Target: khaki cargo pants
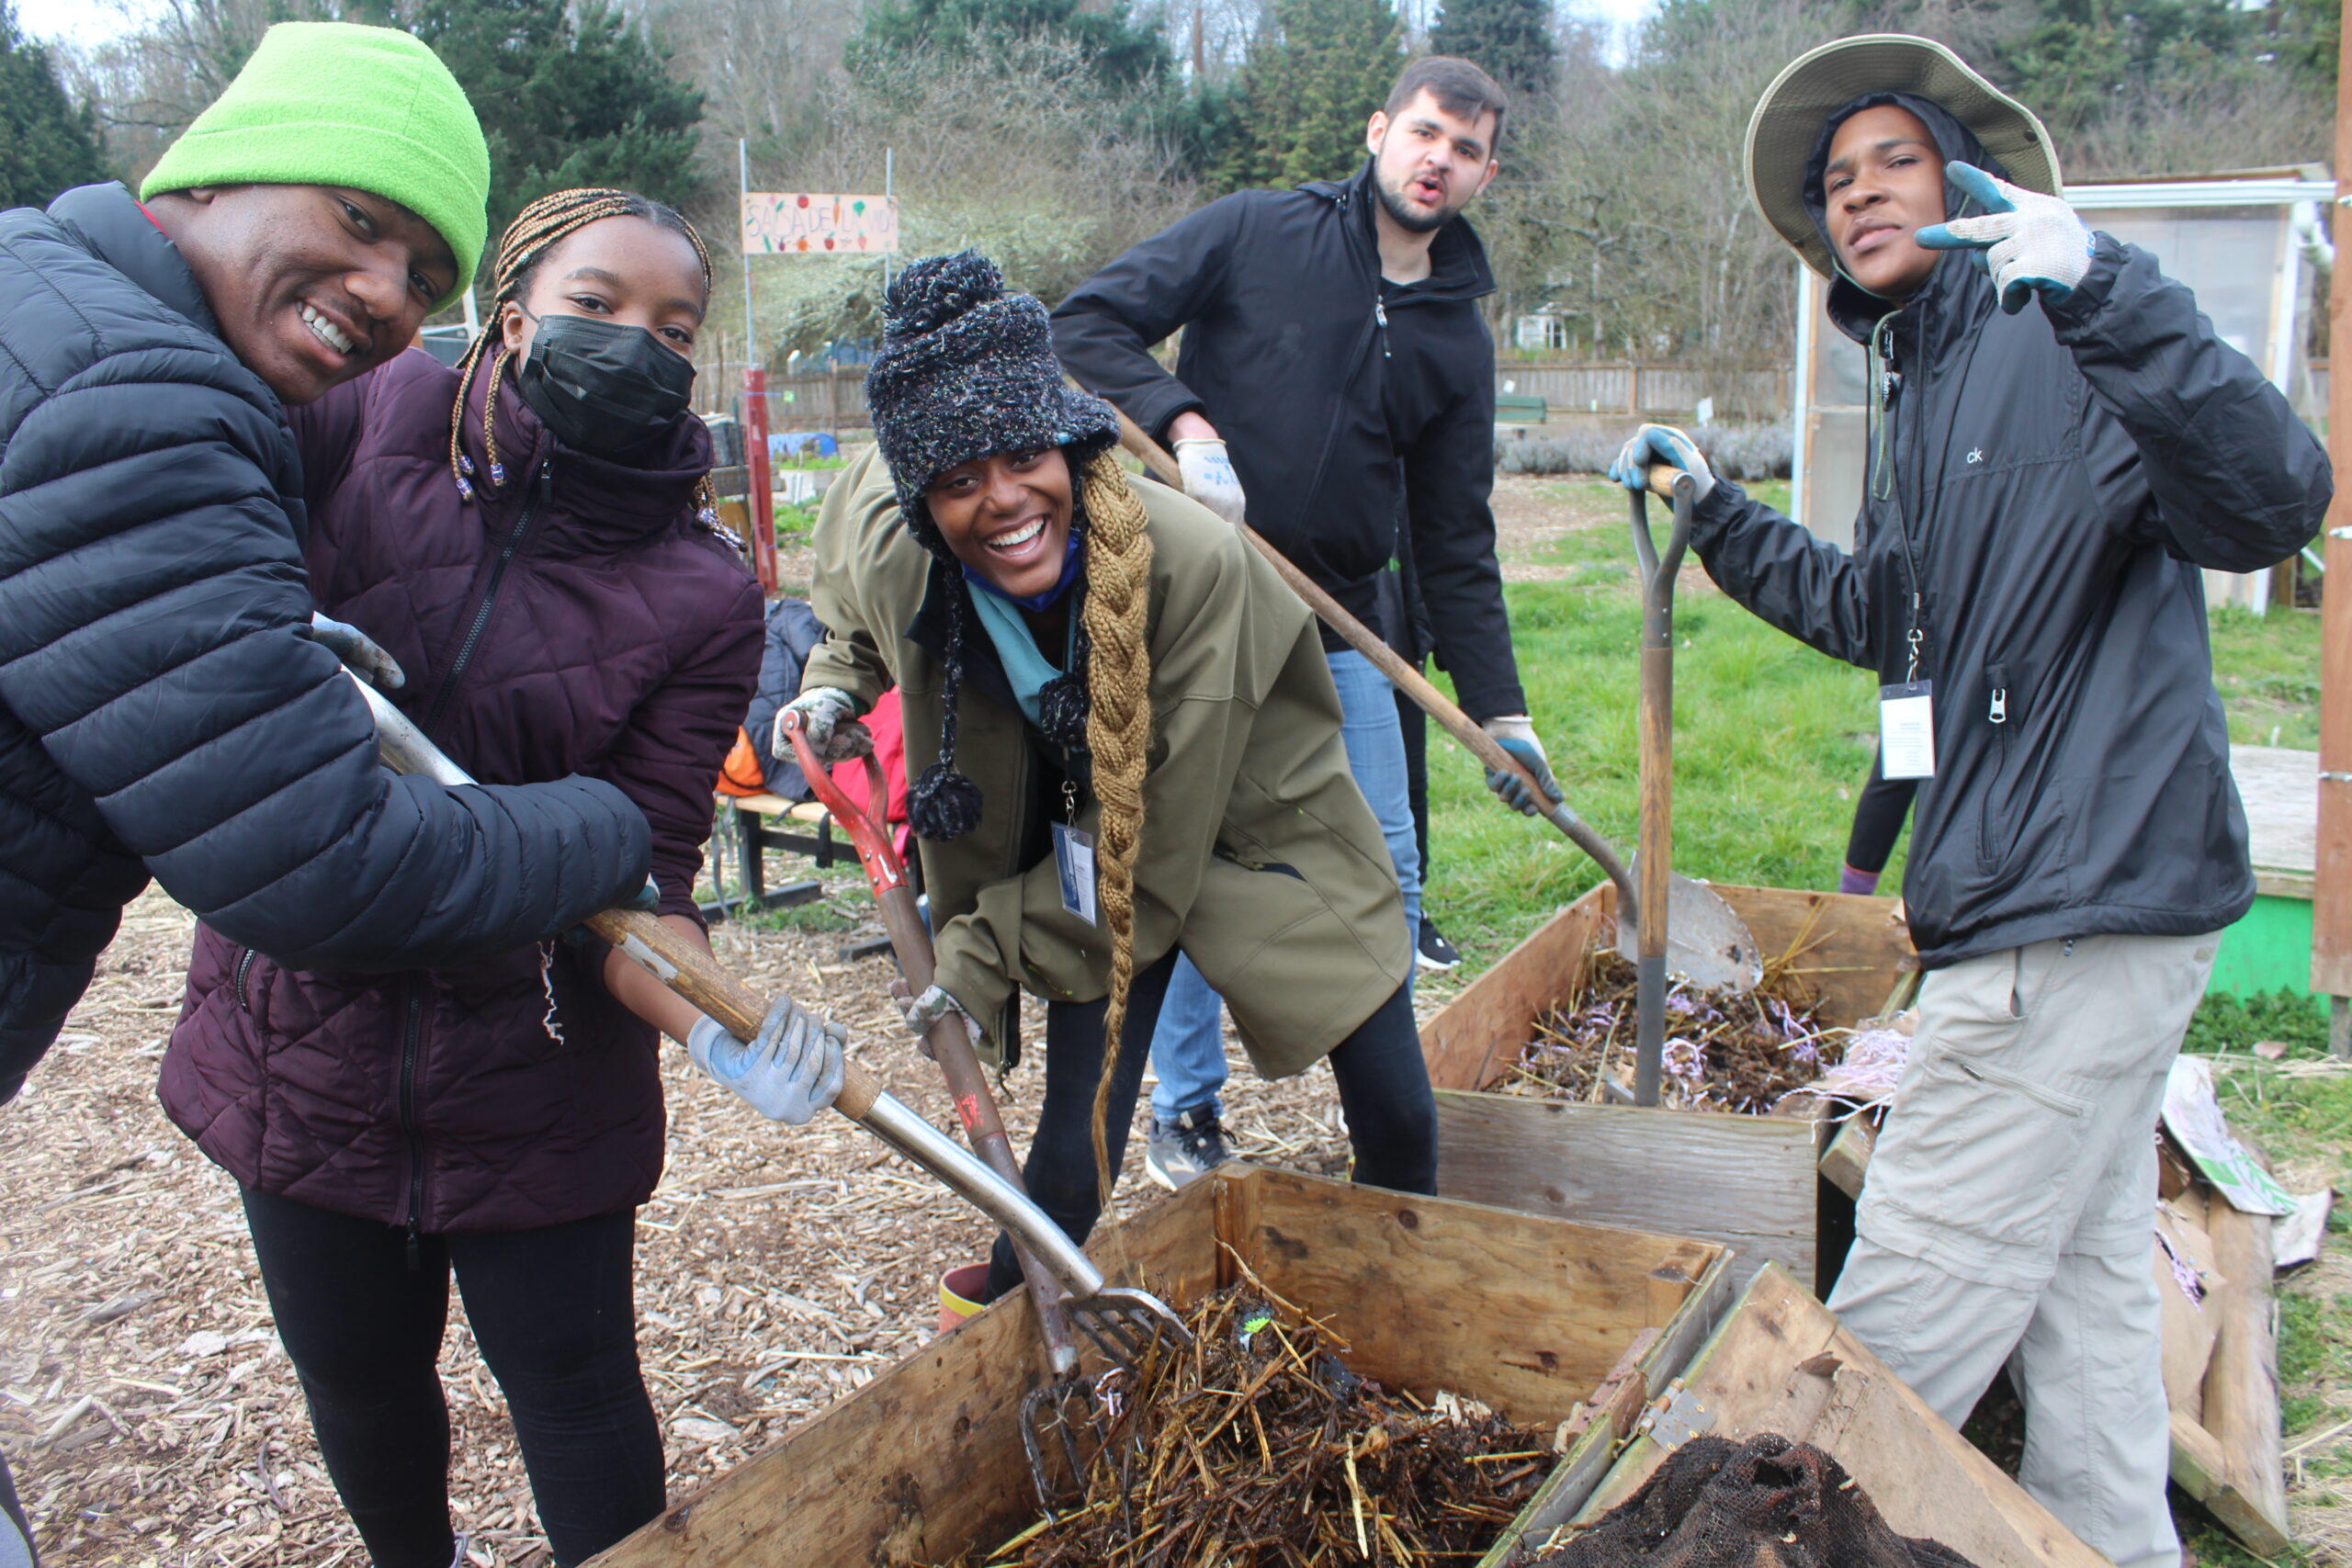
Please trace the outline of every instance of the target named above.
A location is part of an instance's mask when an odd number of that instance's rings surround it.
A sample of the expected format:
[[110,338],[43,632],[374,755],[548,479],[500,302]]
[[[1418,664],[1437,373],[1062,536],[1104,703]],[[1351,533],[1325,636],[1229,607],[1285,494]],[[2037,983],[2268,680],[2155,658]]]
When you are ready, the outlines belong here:
[[1918,1029],[1860,1201],[1857,1240],[1829,1303],[1851,1331],[1956,1427],[2006,1361],[2028,1412],[2022,1484],[2082,1539],[2123,1568],[2174,1568],[2179,1549],[2167,1507],[2168,1412],[2160,1375],[2159,1300],[2148,1263],[2157,1180],[2153,1137],[2166,1076],[2212,964],[2218,938],[2097,935],[2037,942],[1931,971],[1922,987]]

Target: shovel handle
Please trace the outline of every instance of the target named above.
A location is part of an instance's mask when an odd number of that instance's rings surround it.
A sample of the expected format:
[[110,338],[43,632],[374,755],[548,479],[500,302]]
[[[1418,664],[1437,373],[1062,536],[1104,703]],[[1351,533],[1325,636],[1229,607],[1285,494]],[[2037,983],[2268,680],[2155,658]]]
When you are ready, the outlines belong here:
[[[1532,798],[1545,805],[1544,817],[1604,869],[1629,910],[1638,903],[1638,894],[1622,858],[1611,846],[1563,803],[1552,803],[1525,768],[1422,675],[1247,524],[1238,524],[1237,532],[1263,556],[1310,610],[1489,770],[1518,777]],[[1123,411],[1116,411],[1123,446],[1140,460],[1154,476],[1182,492],[1182,473],[1175,460]]]
[[[1642,577],[1644,614],[1640,652],[1638,876],[1635,1097],[1637,1105],[1656,1106],[1661,1092],[1666,962],[1671,865],[1673,649],[1672,608],[1676,577],[1688,546],[1696,484],[1690,473],[1666,465],[1652,465],[1645,469],[1645,489],[1629,494],[1631,534]],[[1647,517],[1647,497],[1662,489],[1673,516],[1665,550],[1657,549]]]

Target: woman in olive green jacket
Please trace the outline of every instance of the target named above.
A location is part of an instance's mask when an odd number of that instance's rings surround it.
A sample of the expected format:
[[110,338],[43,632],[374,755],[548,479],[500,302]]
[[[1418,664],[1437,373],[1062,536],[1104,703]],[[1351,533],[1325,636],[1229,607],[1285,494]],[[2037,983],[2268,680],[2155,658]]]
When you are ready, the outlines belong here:
[[[1435,1113],[1405,987],[1411,966],[1392,862],[1343,754],[1340,708],[1312,620],[1297,598],[1227,525],[1170,488],[1130,482],[1109,453],[1117,431],[1109,405],[1065,387],[1038,301],[1004,291],[993,265],[969,254],[916,263],[891,288],[884,347],[866,385],[879,446],[831,487],[816,525],[815,608],[830,633],[809,660],[795,710],[828,755],[850,755],[863,730],[849,720],[895,683],[901,692],[910,795],[937,944],[937,985],[907,1009],[918,1034],[950,1009],[963,1014],[985,1055],[1013,1061],[1020,990],[1047,1001],[1046,1100],[1024,1174],[1032,1195],[1077,1239],[1089,1232],[1122,1153],[1161,995],[1181,950],[1227,1001],[1259,1072],[1279,1078],[1330,1056],[1363,1181],[1425,1194],[1435,1190]],[[1019,1282],[1009,1246],[999,1238],[988,1297]],[[1115,1069],[1104,1072],[1103,1040],[1122,1040]]]

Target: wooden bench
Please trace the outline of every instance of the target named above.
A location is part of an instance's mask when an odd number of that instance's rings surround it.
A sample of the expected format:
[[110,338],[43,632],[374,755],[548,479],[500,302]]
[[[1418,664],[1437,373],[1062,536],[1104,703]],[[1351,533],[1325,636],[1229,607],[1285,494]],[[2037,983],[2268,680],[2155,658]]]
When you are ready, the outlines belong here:
[[[834,835],[831,815],[817,801],[791,802],[772,794],[733,795],[721,793],[716,796],[721,807],[732,806],[741,886],[738,898],[720,897],[701,907],[706,919],[716,924],[735,908],[774,909],[808,903],[823,896],[823,883],[814,878],[794,881],[775,889],[767,888],[763,856],[769,848],[807,856],[822,871],[840,862],[856,863],[856,852],[846,839]],[[888,936],[863,939],[842,944],[838,954],[844,962],[890,950]]]

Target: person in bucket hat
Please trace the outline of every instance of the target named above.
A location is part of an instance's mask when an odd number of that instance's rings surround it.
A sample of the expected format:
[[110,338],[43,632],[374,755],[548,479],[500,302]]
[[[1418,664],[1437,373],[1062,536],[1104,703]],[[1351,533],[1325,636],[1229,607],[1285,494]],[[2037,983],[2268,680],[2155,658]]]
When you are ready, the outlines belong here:
[[[645,888],[651,836],[639,808],[609,783],[576,778],[526,787],[450,788],[382,769],[368,706],[345,679],[337,649],[395,684],[391,661],[345,626],[314,630],[304,561],[305,481],[285,412],[390,359],[470,281],[484,233],[488,152],[465,95],[433,51],[406,33],[338,24],[280,24],[143,182],[144,205],[116,183],[67,190],[47,208],[0,212],[0,1103],[15,1096],[85,988],[127,904],[152,876],[209,924],[276,960],[311,969],[388,969],[450,963],[547,939]],[[0,1523],[0,1563],[30,1546]]]
[[2159,1299],[2149,1264],[2154,1125],[2167,1073],[2214,958],[2218,931],[2245,914],[2255,892],[2222,706],[2211,682],[2200,568],[2256,570],[2290,557],[2319,529],[2333,487],[2325,455],[2278,393],[2143,251],[2087,229],[2064,201],[2055,150],[2039,121],[1939,43],[1880,34],[1825,44],[1783,70],[1755,108],[1745,148],[1753,197],[1769,224],[1828,283],[1831,321],[1869,353],[1871,400],[1864,500],[1849,555],[1717,478],[1684,433],[1643,425],[1611,471],[1632,488],[1657,463],[1696,478],[1692,545],[1714,581],[1758,615],[1825,652],[1879,672],[1882,772],[1917,786],[1905,908],[1926,972],[1917,1033],[1861,1197],[1857,1240],[1830,1302],[1850,1329],[1955,1426],[2006,1363],[2028,1409],[2022,1483],[2120,1568],[2171,1568],[2179,1550],[2165,1502],[2169,1420],[2159,1372]]

